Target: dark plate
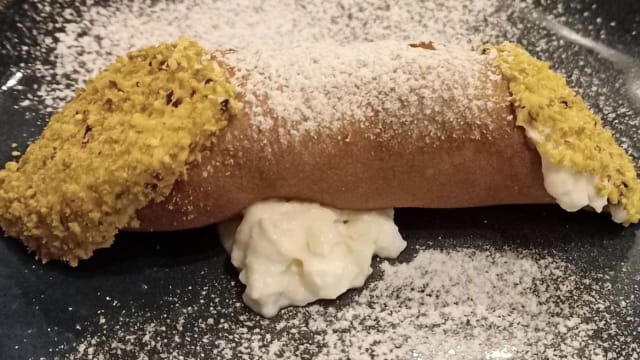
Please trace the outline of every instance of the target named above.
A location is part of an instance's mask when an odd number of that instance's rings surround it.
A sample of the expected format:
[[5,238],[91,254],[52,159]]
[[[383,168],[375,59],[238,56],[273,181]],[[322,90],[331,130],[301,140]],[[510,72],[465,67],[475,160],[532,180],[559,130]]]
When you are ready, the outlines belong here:
[[[290,345],[287,351],[275,352],[272,357],[288,354],[307,358],[319,353],[326,339],[308,323],[289,321],[304,310],[292,309],[269,322],[241,307],[242,286],[218,242],[215,227],[182,232],[145,234],[121,234],[112,248],[102,250],[74,270],[58,263],[41,265],[14,239],[0,238],[0,359],[64,358],[74,353],[76,358],[218,358],[253,357],[252,343],[262,350],[278,341]],[[495,255],[510,252],[529,254],[533,259],[550,258],[572,267],[576,290],[557,300],[569,307],[594,299],[583,314],[582,322],[594,324],[588,335],[580,335],[580,340],[597,345],[605,358],[640,358],[640,242],[637,226],[626,228],[613,224],[607,216],[584,212],[569,214],[554,206],[511,206],[460,210],[398,210],[396,220],[409,245],[398,261],[407,263],[421,251],[473,249]],[[559,21],[590,38],[595,38],[621,54],[640,59],[640,7],[636,1],[582,1],[538,2],[523,13],[510,1],[499,11],[520,31],[510,37],[541,57],[552,62],[586,98],[637,160],[639,153],[640,112],[635,108],[625,87],[625,71],[596,53],[569,41],[563,41],[529,10],[538,8],[542,13],[559,15]],[[83,11],[90,6],[102,6],[97,2],[51,1],[47,12],[32,1],[0,1],[0,116],[0,164],[10,160],[13,142],[23,151],[28,141],[38,135],[48,116],[41,103],[20,106],[31,86],[43,80],[26,71],[18,81],[18,88],[4,85],[33,62],[48,63],[47,47],[38,35],[59,30],[64,24],[63,10]],[[559,336],[558,329],[549,324],[550,341],[526,357],[561,358],[572,339]],[[320,307],[337,310],[348,309],[362,291],[355,289],[333,302],[321,302]],[[574,357],[593,357],[595,353],[587,349],[574,353]],[[378,357],[363,349],[349,356]],[[431,358],[429,354],[413,352],[404,357]],[[374,280],[383,276],[376,261]],[[259,330],[254,337],[239,334]],[[517,347],[511,356],[519,357]]]

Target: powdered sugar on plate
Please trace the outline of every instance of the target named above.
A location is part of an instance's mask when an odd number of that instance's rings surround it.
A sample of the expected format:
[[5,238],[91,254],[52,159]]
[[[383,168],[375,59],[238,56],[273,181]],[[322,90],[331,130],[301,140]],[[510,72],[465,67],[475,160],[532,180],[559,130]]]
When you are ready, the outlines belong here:
[[[223,359],[295,359],[299,358],[332,359],[338,358],[367,359],[393,358],[414,359],[496,359],[526,358],[601,359],[617,358],[639,359],[640,347],[631,341],[633,334],[622,334],[611,329],[613,337],[603,336],[604,326],[609,321],[608,308],[614,306],[631,318],[634,309],[622,307],[611,290],[615,287],[607,274],[598,274],[595,281],[581,274],[578,269],[556,257],[527,251],[477,250],[457,248],[448,250],[420,249],[414,260],[404,263],[382,263],[374,277],[363,290],[353,291],[337,303],[286,309],[272,321],[242,312],[238,303],[220,301],[213,283],[183,294],[168,294],[161,304],[167,311],[167,317],[153,318],[147,312],[129,313],[125,311],[117,318],[90,325],[88,335],[79,341],[70,358],[196,359],[211,356]],[[222,321],[221,313],[239,313],[235,320]],[[199,316],[208,310],[210,318]],[[617,347],[620,352],[608,352]]]

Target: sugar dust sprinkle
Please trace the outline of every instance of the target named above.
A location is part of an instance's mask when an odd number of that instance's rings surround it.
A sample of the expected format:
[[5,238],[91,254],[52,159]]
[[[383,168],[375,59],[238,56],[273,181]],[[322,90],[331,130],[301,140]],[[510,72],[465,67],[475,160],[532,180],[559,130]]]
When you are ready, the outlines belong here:
[[[201,1],[187,0],[160,2],[145,0],[103,2],[94,0],[86,0],[69,5],[41,1],[24,3],[32,7],[26,11],[38,21],[27,26],[33,35],[32,44],[14,43],[15,61],[11,71],[24,73],[23,79],[39,79],[34,86],[22,92],[21,102],[33,116],[35,107],[50,113],[70,99],[78,87],[117,57],[133,49],[164,41],[174,41],[180,36],[192,37],[211,50],[233,48],[246,51],[283,49],[311,43],[332,42],[340,44],[387,40],[416,41],[430,41],[476,47],[487,42],[515,41],[522,44],[533,54],[554,64],[555,68],[568,77],[569,82],[603,118],[605,125],[613,130],[622,146],[636,158],[640,158],[640,117],[626,99],[623,74],[597,55],[564,40],[538,24],[532,15],[541,2],[533,0],[508,1],[504,0],[418,1],[404,0],[328,1],[266,0],[258,3],[250,0],[228,1],[206,0]],[[578,33],[604,43],[614,38],[613,27],[601,21],[598,5],[577,2],[567,5],[542,2],[547,15],[569,26]],[[640,31],[640,19],[626,26],[633,36]],[[578,18],[567,14],[582,14]]]
[[[425,50],[410,42],[388,40],[373,42],[359,42],[341,46],[330,43],[312,43],[283,49],[235,51],[223,56],[223,60],[234,67],[235,79],[246,79],[239,88],[244,94],[253,127],[266,131],[274,126],[274,119],[285,119],[287,124],[279,126],[281,142],[305,134],[315,135],[337,130],[346,123],[368,128],[371,133],[378,133],[388,141],[400,138],[396,134],[403,134],[403,141],[422,141],[454,136],[459,132],[467,138],[489,137],[494,131],[495,117],[502,113],[495,110],[508,104],[507,94],[496,91],[502,76],[490,66],[491,57],[464,48],[431,42],[431,49]],[[384,109],[384,116],[375,116],[380,109]],[[406,138],[409,133],[414,139]]]
[[[317,359],[351,358],[356,359],[402,358],[425,359],[500,359],[523,358],[604,359],[619,358],[636,359],[640,357],[640,347],[632,340],[634,335],[604,329],[609,319],[603,307],[619,306],[623,316],[632,316],[634,310],[624,306],[611,294],[612,284],[606,274],[599,274],[596,281],[589,280],[570,264],[552,256],[523,251],[453,249],[449,250],[421,249],[413,260],[405,263],[381,263],[378,276],[361,290],[351,292],[349,301],[285,309],[276,319],[268,320],[243,311],[241,302],[222,301],[215,293],[215,286],[205,284],[191,292],[168,296],[160,303],[168,315],[159,318],[150,312],[129,313],[125,310],[118,316],[93,327],[75,346],[69,359],[82,359],[88,356],[95,359],[124,358],[151,359],[196,359],[211,353],[222,359],[295,359],[301,356]],[[224,321],[223,313],[239,313],[236,318]],[[188,307],[174,308],[179,303],[188,303]],[[603,336],[602,331],[611,331],[610,337]]]
[[[247,312],[239,297],[220,296],[220,282],[232,282],[230,277],[199,280],[198,288],[171,289],[150,309],[122,302],[107,311],[101,308],[91,322],[78,324],[84,336],[60,348],[68,359],[194,359],[213,357],[225,359],[298,358],[303,354],[320,359],[348,356],[352,358],[474,359],[541,358],[640,359],[638,315],[638,298],[618,298],[615,281],[607,272],[587,275],[556,256],[521,252],[458,249],[450,250],[424,249],[408,263],[382,263],[377,274],[362,290],[353,291],[335,303],[288,309],[272,321]],[[121,55],[136,48],[185,36],[194,38],[210,49],[271,50],[319,42],[419,41],[425,40],[471,47],[487,42],[517,41],[534,54],[554,64],[603,119],[628,151],[638,159],[640,154],[640,117],[624,98],[624,77],[603,59],[536,26],[529,15],[538,1],[474,0],[447,1],[379,0],[351,1],[242,0],[234,1],[194,0],[161,1],[139,0],[106,2],[87,0],[63,7],[47,1],[28,2],[37,23],[23,26],[36,37],[32,44],[16,44],[17,61],[11,64],[13,73],[25,72],[21,82],[35,78],[39,81],[22,91],[20,105],[28,109],[27,114],[49,113],[61,107],[87,79]],[[567,15],[567,10],[559,3],[548,7],[548,15],[603,43],[614,36],[589,2],[572,2],[571,9],[585,14],[579,22]],[[612,313],[632,325],[625,327],[612,325]],[[636,37],[639,21],[630,24]],[[640,293],[636,283],[630,293]]]

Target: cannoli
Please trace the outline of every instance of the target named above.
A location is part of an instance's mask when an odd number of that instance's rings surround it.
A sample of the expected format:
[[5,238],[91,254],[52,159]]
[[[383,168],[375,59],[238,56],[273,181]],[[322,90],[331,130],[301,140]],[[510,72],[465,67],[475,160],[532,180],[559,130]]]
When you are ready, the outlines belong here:
[[272,198],[308,201],[340,209],[369,210],[397,207],[451,208],[505,204],[557,203],[571,211],[587,206],[599,211],[608,206],[618,223],[638,222],[638,181],[631,159],[615,143],[611,134],[560,77],[516,45],[489,46],[478,52],[429,42],[410,43],[391,41],[347,45],[321,44],[262,52],[223,50],[208,54],[195,43],[182,38],[176,43],[147,48],[128,54],[95,78],[62,111],[54,116],[40,139],[31,146],[19,163],[10,162],[0,174],[0,225],[9,235],[19,238],[44,261],[60,258],[74,265],[97,249],[109,246],[119,229],[172,230],[201,226],[231,219],[253,203]]

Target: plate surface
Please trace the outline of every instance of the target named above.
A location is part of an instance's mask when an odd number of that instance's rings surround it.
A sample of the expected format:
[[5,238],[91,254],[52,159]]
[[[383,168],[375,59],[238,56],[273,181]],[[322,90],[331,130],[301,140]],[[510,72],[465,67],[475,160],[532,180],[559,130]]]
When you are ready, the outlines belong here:
[[[289,309],[272,320],[265,320],[247,310],[241,303],[242,286],[218,241],[215,226],[184,232],[144,234],[122,233],[112,248],[102,250],[74,270],[57,263],[41,265],[14,239],[0,237],[0,355],[1,359],[54,358],[123,358],[127,359],[186,358],[338,357],[379,358],[386,344],[406,358],[517,358],[528,355],[541,358],[584,357],[640,358],[640,227],[623,228],[612,223],[607,216],[584,212],[568,214],[554,206],[507,206],[490,208],[454,210],[398,210],[396,220],[409,246],[397,261],[374,261],[374,273],[365,290],[352,290],[334,302],[321,302],[308,309]],[[630,70],[615,59],[640,59],[640,5],[635,1],[601,1],[520,2],[492,1],[498,7],[476,25],[480,35],[497,18],[510,29],[492,31],[485,39],[518,41],[563,72],[637,160],[640,154],[640,109],[634,105],[626,80]],[[0,164],[10,160],[12,151],[23,151],[31,139],[38,136],[53,106],[38,91],[48,84],[62,84],[48,89],[59,94],[72,83],[60,78],[46,78],[41,75],[59,62],[61,38],[46,35],[69,33],[82,14],[123,3],[139,8],[159,6],[157,2],[50,1],[47,6],[34,1],[0,1],[0,134]],[[449,283],[404,291],[394,287],[392,277],[404,262],[421,278],[442,274]],[[480,272],[498,271],[497,275],[486,278],[488,290],[480,291],[499,306],[480,305],[475,293],[438,295],[432,291],[476,282]],[[422,321],[430,314],[410,309],[416,304],[441,315],[443,307],[452,310],[439,322]],[[598,43],[574,44],[558,23]],[[369,25],[352,16],[348,3],[336,7],[356,28]],[[531,300],[542,307],[543,312],[513,309]],[[462,320],[460,299],[471,302],[475,309]],[[533,282],[516,294],[498,292],[527,281]],[[386,299],[377,290],[383,285],[401,292]],[[68,71],[84,71],[81,57]],[[408,310],[387,312],[385,304]],[[424,302],[402,300],[417,294]],[[409,314],[423,320],[395,319]],[[442,261],[441,267],[429,267],[428,262]],[[453,299],[454,304],[442,304],[439,299]],[[514,316],[534,321],[520,324]],[[536,347],[526,336],[532,336],[540,346]],[[504,300],[519,295],[522,301]],[[614,51],[606,54],[598,44]],[[455,259],[475,266],[463,267]],[[486,336],[495,333],[496,342]],[[485,339],[485,346],[473,339]],[[478,316],[480,308],[488,312]]]

